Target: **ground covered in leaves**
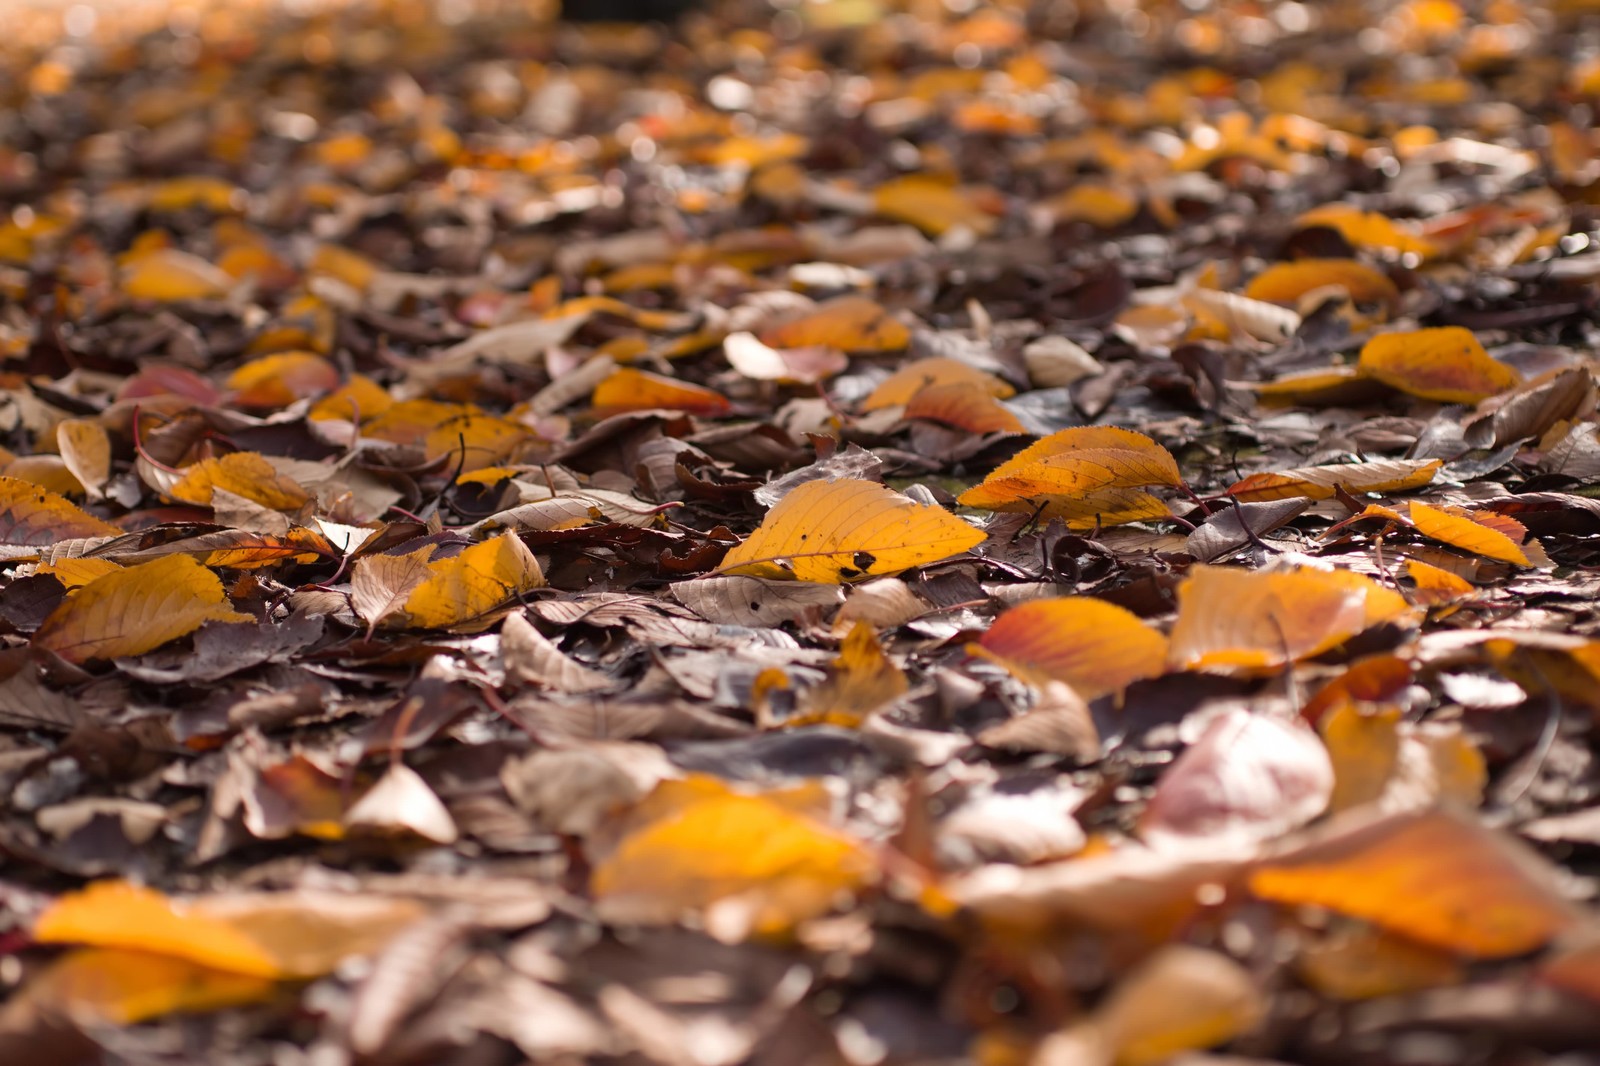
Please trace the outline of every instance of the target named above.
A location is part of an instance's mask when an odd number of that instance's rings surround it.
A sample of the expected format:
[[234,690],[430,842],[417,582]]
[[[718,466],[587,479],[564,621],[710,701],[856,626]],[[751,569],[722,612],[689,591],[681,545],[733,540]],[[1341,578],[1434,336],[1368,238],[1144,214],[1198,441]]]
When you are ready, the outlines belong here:
[[0,51],[0,985],[0,1060],[17,1063],[400,1064],[1148,1064],[1166,1060],[1370,1064],[1579,1062],[1600,1040],[1600,775],[1590,751],[1599,692],[1600,441],[1595,376],[1600,15],[1585,3],[936,3],[932,0],[714,4],[671,29],[555,26],[534,5],[46,5],[11,18]]

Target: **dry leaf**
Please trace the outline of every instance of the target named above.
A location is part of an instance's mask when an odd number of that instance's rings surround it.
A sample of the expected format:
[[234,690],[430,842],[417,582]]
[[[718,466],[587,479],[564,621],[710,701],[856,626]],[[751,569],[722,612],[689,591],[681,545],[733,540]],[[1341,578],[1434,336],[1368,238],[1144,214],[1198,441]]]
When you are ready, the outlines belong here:
[[922,504],[873,482],[849,479],[830,482],[810,481],[789,492],[767,515],[758,529],[725,556],[721,571],[834,584],[867,576],[893,573],[962,553],[984,540],[984,533],[938,507]]
[[1349,259],[1318,259],[1312,258],[1272,264],[1250,281],[1243,294],[1249,298],[1293,305],[1305,295],[1315,290],[1336,286],[1345,290],[1352,300],[1361,303],[1392,303],[1398,299],[1397,287],[1387,276],[1374,268],[1358,261]]
[[1360,372],[1399,390],[1426,399],[1449,403],[1473,404],[1514,387],[1521,381],[1517,372],[1489,356],[1472,332],[1460,327],[1441,327],[1403,332],[1384,333],[1370,339],[1361,350],[1358,365]]
[[412,592],[432,575],[427,565],[436,547],[430,544],[405,555],[368,555],[357,559],[353,567],[351,582],[351,605],[358,616],[374,627],[402,608]]
[[1330,831],[1324,838],[1292,849],[1264,863],[1249,875],[1249,888],[1258,897],[1283,904],[1319,906],[1467,958],[1486,959],[1510,957],[1533,952],[1581,922],[1578,911],[1561,896],[1547,862],[1504,834],[1478,825],[1470,816],[1432,810],[1393,816]]
[[272,510],[294,512],[305,506],[311,499],[310,494],[292,479],[280,474],[266,458],[254,452],[235,452],[222,457],[203,460],[181,471],[182,476],[164,491],[172,498],[205,506],[211,505],[215,491],[222,490],[252,501]]
[[1299,722],[1240,710],[1219,715],[1163,774],[1139,821],[1140,836],[1155,848],[1216,847],[1273,839],[1312,820],[1326,809],[1335,786],[1335,771],[1325,747],[1315,734]]
[[85,512],[64,498],[24,480],[0,475],[0,544],[36,547],[76,538],[120,535],[123,530]]
[[[596,864],[591,883],[600,914],[608,921],[645,922],[676,921],[683,913],[735,899],[749,908],[741,924],[749,934],[768,938],[786,935],[797,923],[828,913],[839,903],[841,895],[861,890],[876,878],[873,856],[863,844],[815,819],[782,794],[744,794],[706,776],[683,780],[662,782],[640,807],[637,823],[612,854]],[[801,795],[806,806],[817,802],[815,795]]]
[[466,548],[452,558],[427,563],[430,576],[411,591],[405,602],[403,618],[406,625],[423,628],[481,629],[494,622],[497,610],[525,592],[545,584],[542,572],[533,555],[514,533],[508,533]]
[[105,429],[99,422],[87,419],[66,419],[56,426],[56,442],[66,467],[87,492],[91,499],[100,499],[102,490],[111,473],[111,442]]
[[1089,597],[1074,596],[1027,601],[1000,614],[976,647],[1035,683],[1049,678],[1069,684],[1085,701],[1110,693],[1119,693],[1131,682],[1163,673],[1165,669],[1168,643],[1163,635],[1123,608]]
[[616,687],[611,678],[570,658],[536,628],[519,612],[507,616],[501,632],[501,652],[508,673],[527,683],[560,692],[584,693]]
[[1533,564],[1524,549],[1503,532],[1477,521],[1469,514],[1456,514],[1419,503],[1413,503],[1409,509],[1409,518],[1418,531],[1427,537],[1484,557],[1527,567]]
[[972,390],[993,398],[1008,398],[1016,391],[1003,380],[961,361],[946,357],[935,357],[910,362],[876,386],[861,405],[863,412],[908,404],[920,391],[932,386],[956,386]]
[[139,655],[192,632],[206,622],[253,622],[253,617],[233,611],[219,578],[188,555],[174,555],[109,573],[72,592],[45,620],[33,636],[33,643],[75,663]]
[[595,387],[591,400],[593,407],[607,412],[660,409],[682,410],[708,415],[722,414],[731,408],[727,398],[712,390],[663,376],[624,367],[614,371]]
[[1442,459],[1425,460],[1371,460],[1363,462],[1298,468],[1277,472],[1255,474],[1234,483],[1226,490],[1239,500],[1248,502],[1300,497],[1319,500],[1333,498],[1340,489],[1348,493],[1391,493],[1411,490],[1429,484],[1443,465]]
[[910,331],[879,304],[862,296],[841,296],[818,306],[807,314],[760,331],[758,336],[763,343],[773,348],[790,349],[820,346],[846,351],[867,352],[892,351],[904,348],[910,341]]
[[1182,484],[1175,460],[1165,449],[1141,433],[1110,427],[1085,427],[1064,430],[1042,439],[996,468],[984,481],[957,498],[963,505],[990,510],[1019,512],[1063,518],[1070,528],[1087,528],[1165,517],[1170,513],[1166,505],[1143,490],[1143,486]]

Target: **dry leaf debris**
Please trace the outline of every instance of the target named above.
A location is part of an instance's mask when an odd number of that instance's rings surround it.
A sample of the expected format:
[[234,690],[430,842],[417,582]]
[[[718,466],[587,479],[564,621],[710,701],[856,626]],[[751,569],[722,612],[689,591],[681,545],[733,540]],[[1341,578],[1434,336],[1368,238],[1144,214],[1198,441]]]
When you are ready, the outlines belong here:
[[1498,0],[1346,4],[710,0],[672,27],[557,24],[548,2],[26,4],[0,47],[0,885],[5,953],[0,1062],[352,1062],[1155,1063],[1210,1048],[1265,1062],[1552,1061],[1596,1046],[1600,772],[1591,754],[1600,689],[1600,405],[1596,387],[1600,71],[1589,4]]

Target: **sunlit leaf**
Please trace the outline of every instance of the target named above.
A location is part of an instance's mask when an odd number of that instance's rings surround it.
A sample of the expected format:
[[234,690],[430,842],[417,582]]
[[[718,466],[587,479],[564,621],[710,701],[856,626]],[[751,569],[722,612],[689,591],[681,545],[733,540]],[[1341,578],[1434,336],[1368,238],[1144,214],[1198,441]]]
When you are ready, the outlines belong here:
[[523,593],[544,584],[544,577],[534,556],[514,533],[507,533],[464,549],[454,557],[427,563],[431,576],[410,592],[404,603],[404,619],[408,625],[421,628],[483,627],[494,620],[494,612]]
[[594,389],[591,402],[595,408],[610,412],[634,410],[673,409],[711,415],[724,413],[731,407],[727,398],[713,390],[660,375],[624,367],[616,370]]
[[898,350],[906,347],[911,338],[909,329],[879,304],[866,297],[847,295],[823,303],[804,315],[760,331],[758,336],[763,343],[775,348],[831,347],[846,351],[873,352]]
[[1438,252],[1436,246],[1408,225],[1394,221],[1377,212],[1364,211],[1350,204],[1335,203],[1322,206],[1300,216],[1296,221],[1300,227],[1324,226],[1337,230],[1345,239],[1355,246],[1398,255],[1412,255],[1422,259],[1430,258]]
[[874,482],[847,479],[833,482],[810,481],[793,490],[768,512],[758,529],[725,556],[721,572],[832,583],[901,571],[964,552],[984,540],[983,532],[938,507],[921,504]]
[[1410,609],[1401,596],[1348,571],[1297,570],[1265,573],[1225,567],[1195,566],[1178,590],[1179,614],[1171,634],[1170,663],[1181,668],[1267,670],[1327,651],[1375,624],[1404,617]]
[[340,374],[334,365],[315,352],[291,351],[271,355],[252,360],[239,367],[227,379],[227,387],[235,391],[234,402],[240,406],[272,409],[284,407],[301,399],[331,392],[340,386]]
[[127,1026],[175,1013],[201,1013],[270,1000],[281,987],[271,978],[213,968],[183,957],[119,948],[90,948],[73,951],[55,961],[28,982],[21,999],[28,1004],[88,1024]]
[[121,281],[121,290],[133,299],[171,302],[222,298],[236,284],[232,277],[207,261],[192,254],[174,249],[161,249],[140,256],[125,268]]
[[833,672],[827,680],[804,691],[798,702],[796,714],[780,723],[786,726],[820,723],[856,728],[870,715],[905,693],[909,686],[904,672],[887,656],[870,626],[857,621],[841,644],[839,653],[832,665]]
[[233,611],[219,578],[188,555],[174,555],[109,573],[69,595],[44,621],[34,635],[33,643],[73,662],[139,655],[190,633],[208,621],[223,622],[255,621],[252,617]]
[[1348,493],[1389,493],[1407,491],[1430,483],[1443,465],[1442,460],[1381,460],[1296,468],[1285,471],[1255,474],[1234,483],[1227,492],[1244,502],[1250,502],[1298,497],[1325,499],[1333,498],[1341,488]]
[[974,389],[969,385],[951,384],[925,387],[917,392],[906,405],[904,414],[907,419],[923,419],[975,434],[998,433],[1023,433],[1024,427],[1018,417],[992,397]]
[[1243,292],[1247,297],[1279,303],[1294,304],[1309,292],[1332,286],[1344,289],[1357,302],[1392,302],[1399,298],[1396,286],[1386,275],[1372,267],[1353,259],[1300,259],[1288,262],[1275,263],[1254,277]]
[[1061,431],[1035,443],[995,469],[984,481],[957,498],[963,505],[990,510],[1022,512],[1063,518],[1071,528],[1084,528],[1167,516],[1167,507],[1141,489],[1145,486],[1182,484],[1176,463],[1169,452],[1141,433],[1111,427],[1080,427]]
[[724,903],[732,917],[719,924],[730,939],[783,936],[799,922],[831,912],[844,894],[863,889],[876,878],[875,862],[864,844],[824,824],[780,794],[747,794],[733,791],[714,778],[696,777],[681,781],[663,781],[640,809],[636,824],[611,855],[597,864],[590,882],[602,917],[624,921],[674,921],[685,913]]
[[1262,864],[1249,877],[1249,889],[1261,899],[1292,905],[1313,905],[1362,920],[1416,941],[1470,958],[1504,958],[1537,950],[1580,922],[1577,911],[1561,894],[1547,862],[1502,833],[1481,826],[1469,816],[1434,810],[1395,816],[1334,833]]
[[1059,680],[1071,685],[1086,701],[1120,691],[1135,680],[1159,675],[1165,669],[1167,642],[1163,635],[1123,608],[1091,597],[1075,596],[1030,601],[999,614],[977,646],[1026,678]]
[[217,458],[207,459],[184,469],[181,478],[166,491],[172,498],[201,505],[210,505],[217,490],[227,491],[273,510],[297,511],[311,500],[310,494],[291,479],[278,473],[266,458],[254,452],[236,452]]
[[111,475],[111,442],[105,429],[99,422],[88,419],[66,419],[56,426],[56,441],[63,461],[70,472],[87,491],[92,498],[100,499],[102,488]]
[[952,385],[974,390],[990,397],[1005,398],[1014,395],[1015,389],[1001,379],[958,360],[946,357],[933,357],[908,363],[878,385],[861,404],[861,410],[870,411],[906,404],[921,391],[929,386]]
[[85,512],[63,497],[21,479],[0,476],[0,543],[25,546],[42,546],[73,538],[119,535],[123,530]]
[[1379,334],[1367,342],[1361,350],[1358,366],[1360,372],[1411,395],[1447,403],[1473,404],[1514,387],[1522,380],[1516,371],[1490,357],[1470,330],[1453,326]]
[[1476,521],[1469,515],[1452,513],[1420,503],[1412,503],[1409,509],[1409,518],[1418,531],[1427,537],[1481,556],[1526,567],[1533,565],[1524,549],[1504,533]]

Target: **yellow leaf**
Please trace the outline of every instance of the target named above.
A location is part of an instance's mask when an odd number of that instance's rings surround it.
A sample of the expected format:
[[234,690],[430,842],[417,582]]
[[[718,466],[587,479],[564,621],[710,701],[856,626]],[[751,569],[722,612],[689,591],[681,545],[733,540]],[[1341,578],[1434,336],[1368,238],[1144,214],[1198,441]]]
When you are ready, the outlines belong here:
[[217,214],[233,212],[243,203],[244,193],[236,186],[220,178],[204,175],[194,175],[172,178],[154,185],[149,191],[147,205],[154,212],[177,212],[199,207]]
[[776,504],[753,533],[725,556],[720,572],[836,584],[861,577],[898,572],[964,552],[982,541],[985,534],[939,507],[921,504],[872,481],[848,479],[833,482],[813,481],[800,485]]
[[482,628],[495,621],[495,612],[524,592],[543,585],[544,577],[534,556],[514,533],[507,533],[467,548],[454,557],[429,563],[430,577],[409,593],[404,606],[406,623],[421,628]]
[[1071,528],[1085,528],[1167,516],[1169,508],[1141,489],[1147,485],[1181,485],[1181,476],[1171,453],[1143,434],[1113,427],[1076,427],[1045,437],[995,469],[983,482],[959,496],[958,503],[987,510],[1038,513],[1042,517],[1062,517]]
[[1178,668],[1269,669],[1322,653],[1377,623],[1403,615],[1408,609],[1402,597],[1355,574],[1344,571],[1299,570],[1265,573],[1225,567],[1195,566],[1178,590],[1179,612],[1171,634],[1170,662]]
[[1538,950],[1562,933],[1580,925],[1580,914],[1563,896],[1546,861],[1503,833],[1481,826],[1474,816],[1430,809],[1359,825],[1263,863],[1249,877],[1249,889],[1259,898],[1290,905],[1313,905],[1363,920],[1412,940],[1469,958],[1488,959],[1512,957]]
[[959,225],[981,237],[993,231],[998,219],[979,207],[958,189],[936,179],[918,175],[909,175],[888,181],[874,190],[874,206],[878,214],[913,225],[935,237]]
[[1398,289],[1387,276],[1374,268],[1353,259],[1303,259],[1273,264],[1256,276],[1243,291],[1248,298],[1292,305],[1309,292],[1329,286],[1337,286],[1346,290],[1352,300],[1361,303],[1391,303],[1398,299]]
[[860,842],[797,809],[778,794],[753,795],[735,792],[713,778],[693,777],[683,781],[663,781],[643,804],[641,823],[623,838],[615,852],[594,867],[591,885],[601,916],[616,921],[672,922],[685,913],[735,899],[747,906],[731,936],[780,937],[801,922],[830,912],[842,894],[857,891],[875,880],[876,870],[872,853]]
[[845,295],[823,303],[804,315],[760,331],[759,340],[773,348],[801,348],[813,346],[828,346],[846,351],[873,352],[898,350],[908,346],[911,338],[909,329],[874,300],[861,296]]
[[369,287],[379,271],[378,265],[358,253],[333,245],[321,245],[314,254],[308,267],[308,274],[330,277],[362,293]]
[[1328,807],[1330,813],[1336,813],[1381,799],[1398,763],[1401,745],[1399,709],[1385,706],[1367,713],[1348,700],[1327,711],[1317,723],[1333,764],[1335,779],[1334,791]]
[[39,566],[36,573],[53,576],[69,591],[84,586],[99,578],[123,569],[121,565],[111,560],[98,558],[67,558]]
[[1116,1066],[1145,1066],[1170,1060],[1175,1055],[1220,1044],[1253,1028],[1266,1011],[1265,999],[1246,969],[1223,954],[1185,945],[1164,946],[1120,984],[1098,1013],[1097,1020],[1106,1029],[1115,1052]]
[[1001,613],[976,647],[1030,680],[1051,679],[1067,683],[1086,700],[1120,691],[1133,681],[1164,673],[1168,648],[1166,638],[1124,608],[1090,597],[1073,596],[1029,601]]
[[1300,977],[1322,995],[1341,1000],[1361,1000],[1401,994],[1460,983],[1466,974],[1459,958],[1373,928],[1354,927],[1341,929],[1327,939],[1303,945],[1295,960],[1295,968]]
[[430,461],[446,455],[464,471],[472,471],[498,463],[508,458],[533,435],[528,428],[514,421],[479,412],[455,416],[441,423],[424,437],[423,444],[426,456]]
[[307,417],[313,420],[341,420],[359,424],[376,418],[394,405],[394,401],[384,389],[365,375],[353,374],[349,381],[313,404]]
[[62,540],[88,537],[121,535],[122,530],[85,512],[63,497],[20,479],[0,475],[0,543],[23,546],[46,546]]
[[1319,500],[1333,498],[1340,487],[1350,494],[1407,491],[1430,483],[1443,464],[1441,459],[1425,460],[1371,460],[1366,462],[1297,468],[1279,472],[1255,474],[1231,485],[1227,492],[1244,502],[1257,502],[1296,497]]
[[1472,404],[1515,387],[1522,380],[1516,371],[1490,357],[1470,330],[1453,326],[1381,334],[1370,339],[1361,350],[1358,363],[1360,372],[1396,389],[1418,397],[1446,403]]
[[107,574],[72,593],[47,617],[33,637],[33,643],[73,662],[139,655],[192,632],[206,622],[251,622],[252,616],[233,612],[219,578],[188,555],[177,554]]
[[935,357],[912,361],[879,384],[861,405],[863,412],[908,404],[918,392],[927,387],[939,385],[955,385],[974,390],[990,397],[1006,398],[1014,395],[1015,389],[1001,379],[953,358]]
[[1057,223],[1084,222],[1102,229],[1112,229],[1130,220],[1139,211],[1139,199],[1129,191],[1104,182],[1084,182],[1074,186],[1066,192],[1046,202],[1040,210]]
[[1406,575],[1416,584],[1410,597],[1420,605],[1431,607],[1451,603],[1473,595],[1476,590],[1470,582],[1454,573],[1413,558],[1407,558],[1406,563]]
[[918,391],[907,404],[904,411],[904,418],[932,421],[974,434],[1003,433],[1021,434],[1025,428],[1017,416],[995,399],[966,385],[948,384],[928,386]]
[[1526,567],[1533,565],[1526,552],[1506,534],[1475,521],[1468,516],[1454,514],[1419,503],[1412,503],[1409,510],[1411,523],[1425,536],[1483,557]]
[[279,474],[266,458],[255,452],[236,452],[217,458],[205,459],[184,469],[183,476],[165,493],[172,498],[204,506],[211,505],[215,491],[220,489],[248,499],[270,509],[290,512],[297,511],[311,500],[310,494],[290,478]]

